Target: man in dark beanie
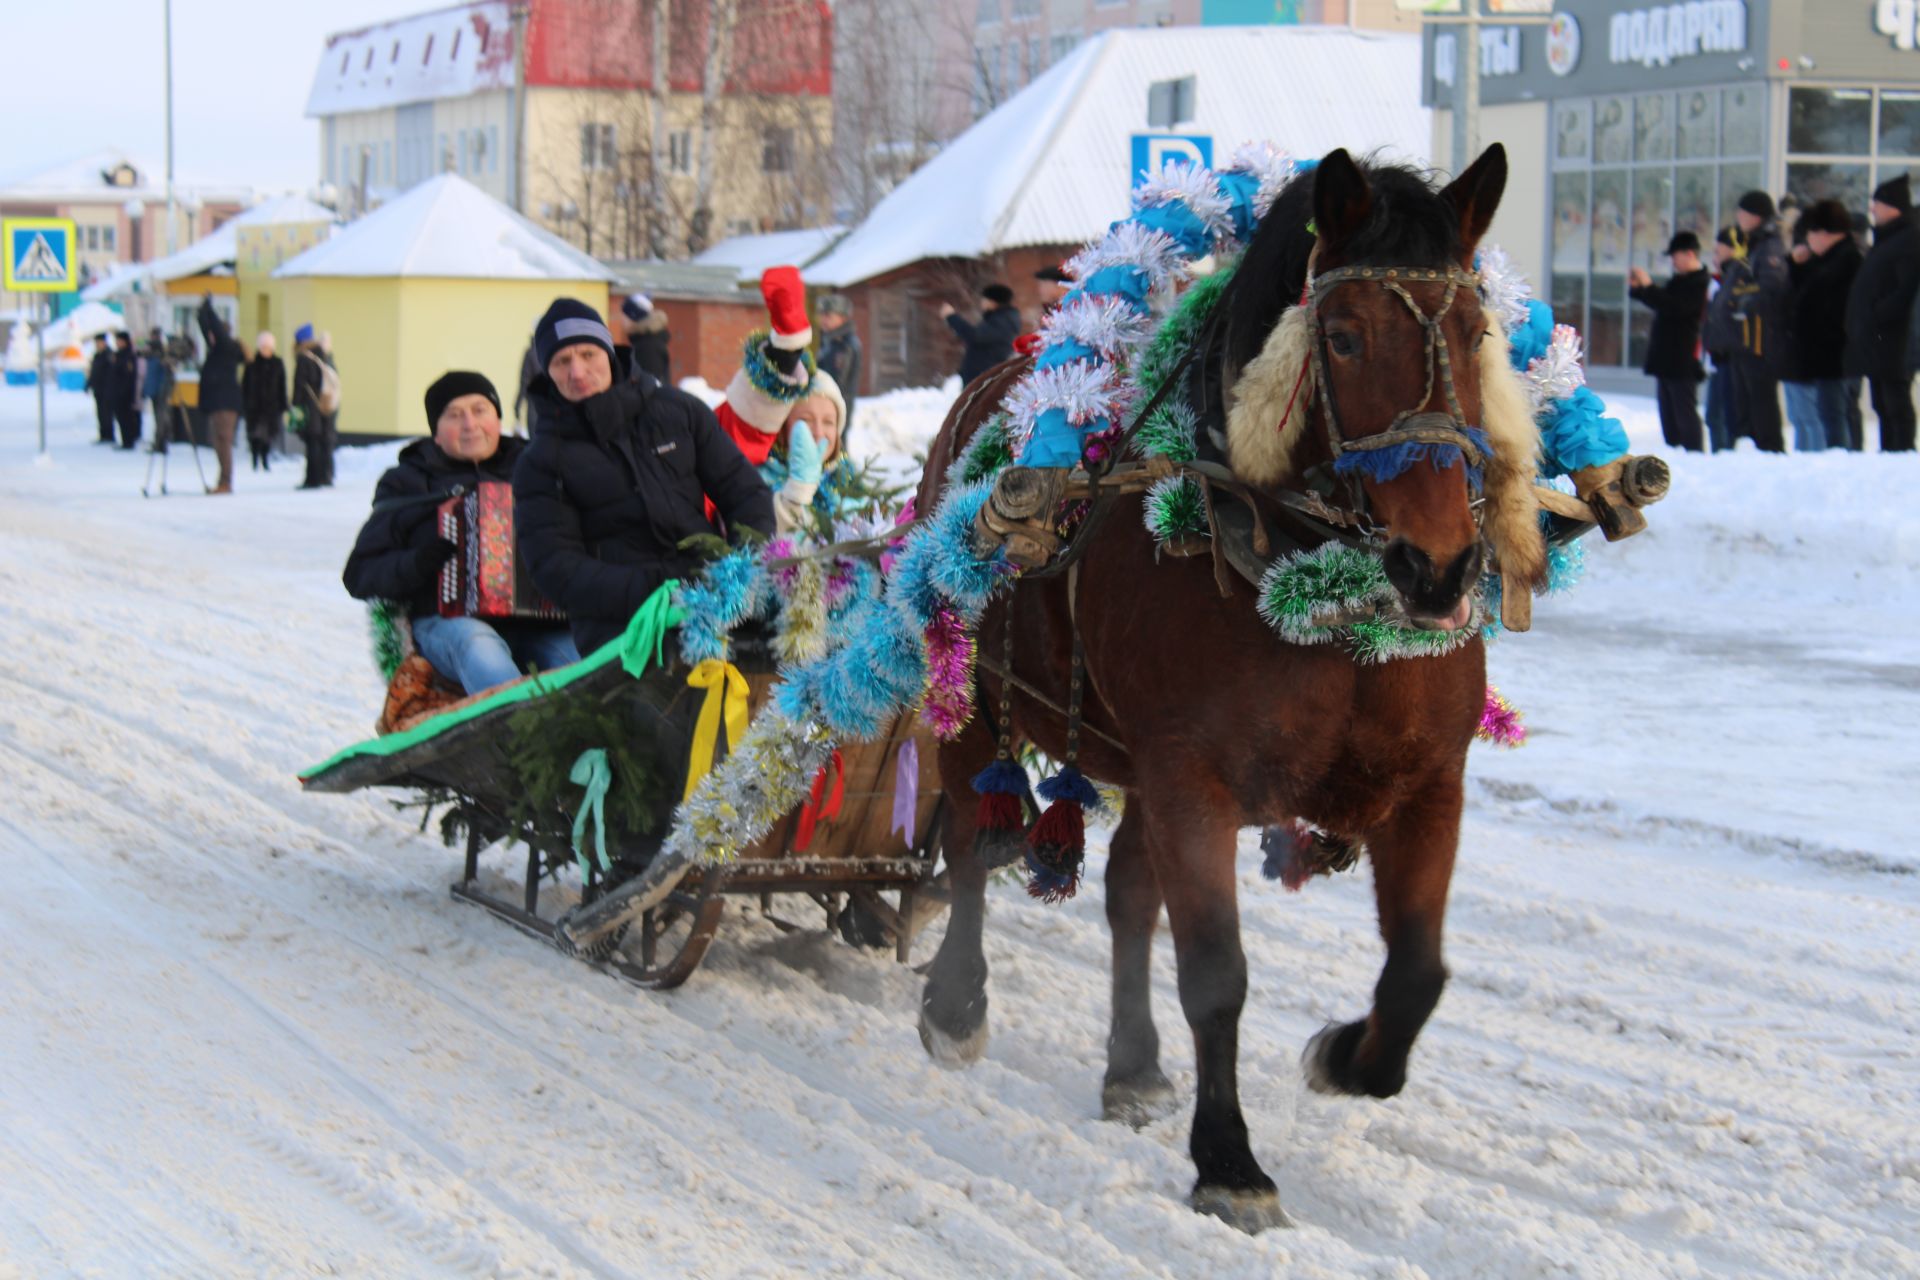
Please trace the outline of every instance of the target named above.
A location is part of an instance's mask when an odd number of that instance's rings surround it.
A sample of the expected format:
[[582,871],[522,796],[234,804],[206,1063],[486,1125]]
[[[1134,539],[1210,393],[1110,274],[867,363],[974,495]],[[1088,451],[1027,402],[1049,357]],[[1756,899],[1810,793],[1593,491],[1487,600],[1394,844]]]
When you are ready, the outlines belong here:
[[1792,349],[1783,383],[1797,452],[1849,446],[1849,422],[1845,404],[1844,358],[1846,309],[1851,288],[1861,263],[1861,254],[1853,240],[1850,215],[1842,203],[1829,199],[1816,202],[1797,220],[1790,268]]
[[[540,402],[540,425],[513,473],[519,550],[527,558],[537,587],[568,613],[580,652],[589,653],[622,633],[635,613],[667,579],[693,577],[701,558],[681,545],[696,534],[774,532],[773,495],[700,399],[649,379],[616,381],[612,337],[594,309],[570,298],[554,302],[535,329],[535,350],[542,371],[529,386],[529,397]],[[710,522],[705,508],[709,499],[721,523]]]
[[1845,369],[1847,376],[1866,377],[1873,409],[1880,422],[1881,451],[1912,451],[1915,446],[1915,417],[1907,355],[1911,314],[1920,285],[1920,239],[1912,228],[1910,186],[1905,173],[1876,187],[1868,210],[1874,224],[1873,243],[1855,277],[1847,299]]
[[667,314],[644,293],[633,293],[621,302],[621,316],[629,341],[630,365],[629,374],[645,373],[661,383],[670,383],[669,331]]
[[1734,315],[1740,326],[1740,343],[1732,361],[1735,419],[1763,451],[1785,452],[1779,385],[1787,348],[1787,305],[1790,288],[1786,262],[1786,247],[1780,234],[1772,198],[1762,191],[1751,190],[1740,196],[1734,217],[1745,244],[1744,256],[1738,254],[1730,265],[1725,286],[1730,289]]
[[1643,267],[1630,270],[1630,297],[1654,311],[1644,372],[1656,379],[1657,399],[1665,443],[1698,452],[1706,447],[1698,405],[1698,387],[1705,374],[1699,358],[1701,327],[1707,305],[1708,275],[1701,263],[1699,239],[1692,231],[1681,231],[1673,236],[1666,250],[1674,269],[1667,285],[1656,285]]
[[439,616],[438,584],[442,567],[457,549],[441,535],[435,513],[456,487],[468,489],[483,481],[511,484],[515,465],[528,446],[525,438],[501,435],[501,404],[493,384],[479,372],[453,371],[436,380],[425,392],[425,413],[431,437],[406,446],[375,487],[373,513],[358,536],[342,575],[347,591],[357,599],[395,601],[405,608],[415,648],[437,672],[473,695],[517,678],[526,666],[549,671],[579,659],[566,624],[528,620]]
[[1014,306],[1014,295],[1007,285],[998,282],[985,285],[980,294],[986,305],[978,322],[969,322],[961,318],[950,303],[940,303],[939,314],[965,346],[957,373],[963,386],[983,373],[1013,356],[1015,339],[1019,336],[1021,325],[1020,314]]
[[1704,348],[1713,366],[1707,380],[1706,419],[1710,451],[1717,452],[1730,449],[1735,438],[1744,433],[1735,416],[1732,364],[1739,345],[1740,325],[1733,315],[1733,297],[1727,285],[1730,272],[1745,244],[1736,227],[1730,225],[1721,227],[1714,240],[1712,277],[1702,337]]

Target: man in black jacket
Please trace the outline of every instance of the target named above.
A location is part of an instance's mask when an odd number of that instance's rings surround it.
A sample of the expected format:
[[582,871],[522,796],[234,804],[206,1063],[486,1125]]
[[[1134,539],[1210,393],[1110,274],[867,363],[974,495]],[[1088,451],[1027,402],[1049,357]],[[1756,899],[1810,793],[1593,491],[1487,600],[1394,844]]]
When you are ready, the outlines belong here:
[[376,485],[373,514],[361,530],[342,574],[345,587],[355,599],[389,599],[405,606],[416,650],[440,673],[474,694],[518,678],[523,664],[549,671],[579,659],[566,624],[530,620],[441,617],[438,612],[438,581],[443,564],[455,553],[455,545],[441,536],[435,517],[439,505],[457,485],[470,487],[481,481],[511,482],[515,466],[528,444],[523,438],[501,436],[500,400],[491,382],[479,373],[456,371],[445,374],[428,388],[424,402],[433,437],[408,445]]
[[1849,423],[1845,402],[1844,361],[1846,308],[1851,288],[1862,259],[1851,233],[1851,216],[1843,204],[1830,199],[1817,202],[1802,215],[1795,227],[1796,238],[1805,236],[1791,251],[1791,351],[1783,384],[1797,452],[1849,446]]
[[820,342],[817,357],[817,367],[831,378],[845,401],[845,418],[841,425],[840,446],[842,453],[846,452],[859,389],[863,350],[852,321],[850,300],[842,294],[830,293],[820,299],[816,308]]
[[1920,238],[1912,228],[1909,181],[1905,173],[1875,189],[1869,209],[1874,223],[1874,243],[1857,272],[1847,299],[1845,371],[1849,376],[1866,376],[1872,405],[1880,423],[1881,451],[1912,451],[1915,447],[1915,411],[1906,359],[1909,317],[1920,287]]
[[988,370],[1012,357],[1015,341],[1021,330],[1021,316],[1013,304],[1013,292],[1004,283],[992,283],[983,288],[981,296],[989,304],[983,311],[979,321],[971,323],[961,318],[950,304],[941,302],[939,313],[956,335],[966,346],[957,372],[963,386]]
[[210,295],[204,298],[196,317],[206,346],[206,356],[201,365],[198,407],[207,418],[219,469],[217,485],[210,492],[217,494],[232,494],[234,440],[243,402],[240,380],[243,352],[224,321],[217,314]]
[[615,383],[613,337],[595,310],[583,303],[563,297],[551,306],[536,329],[535,346],[542,371],[528,391],[540,403],[541,425],[514,470],[517,539],[539,589],[568,613],[580,652],[589,653],[621,634],[636,611],[667,579],[691,576],[701,560],[679,545],[692,536],[717,532],[704,510],[709,499],[729,530],[749,528],[770,536],[774,529],[773,495],[701,400],[647,377]]
[[1736,419],[1762,450],[1777,453],[1786,450],[1778,384],[1785,361],[1787,340],[1787,303],[1790,287],[1786,262],[1786,247],[1780,234],[1772,199],[1766,192],[1752,189],[1740,197],[1734,216],[1745,243],[1745,256],[1731,263],[1724,286],[1731,290],[1735,318],[1740,322],[1741,344],[1732,361]]
[[628,338],[630,377],[644,372],[659,383],[671,385],[668,317],[664,311],[656,307],[647,295],[635,292],[624,299],[621,305],[621,313]]
[[98,430],[97,444],[111,445],[115,443],[114,386],[113,358],[107,334],[101,333],[95,337],[96,347],[90,362],[85,388],[94,397]]
[[1722,227],[1714,239],[1712,279],[1702,336],[1704,348],[1713,365],[1707,381],[1706,418],[1710,452],[1732,449],[1734,439],[1744,433],[1738,420],[1733,389],[1732,363],[1739,344],[1739,323],[1733,316],[1733,297],[1727,285],[1737,257],[1744,246],[1736,226]]
[[1654,311],[1644,372],[1656,379],[1657,398],[1664,440],[1670,446],[1703,452],[1706,443],[1697,401],[1698,385],[1705,375],[1699,359],[1701,326],[1707,303],[1708,275],[1701,264],[1699,239],[1692,231],[1681,231],[1673,236],[1666,250],[1674,271],[1666,286],[1655,285],[1646,270],[1635,266],[1630,273],[1630,296]]
[[133,347],[130,333],[124,330],[116,333],[112,362],[112,390],[114,415],[119,427],[120,449],[130,451],[135,448],[141,433],[142,416],[139,400],[139,358]]

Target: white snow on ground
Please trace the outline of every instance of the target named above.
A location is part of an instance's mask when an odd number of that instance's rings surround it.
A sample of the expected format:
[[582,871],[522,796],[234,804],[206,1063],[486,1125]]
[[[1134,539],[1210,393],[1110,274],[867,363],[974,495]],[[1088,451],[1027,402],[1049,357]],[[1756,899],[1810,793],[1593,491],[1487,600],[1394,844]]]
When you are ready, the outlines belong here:
[[[1187,1108],[1138,1134],[1097,1120],[1108,954],[1099,881],[1058,909],[996,885],[988,932],[995,1037],[984,1062],[962,1073],[931,1066],[913,1033],[919,979],[890,960],[734,912],[700,973],[678,993],[646,994],[595,974],[446,896],[458,861],[378,796],[303,796],[294,772],[366,733],[379,701],[359,613],[337,574],[389,448],[344,451],[338,490],[296,494],[294,467],[240,474],[234,498],[139,498],[145,457],[91,448],[92,408],[78,395],[52,394],[54,467],[33,466],[31,393],[0,395],[0,1276],[701,1276],[1880,1277],[1920,1275],[1920,874],[1911,760],[1920,707],[1914,457],[1687,457],[1649,535],[1594,552],[1587,584],[1538,608],[1535,633],[1499,642],[1491,665],[1536,733],[1523,751],[1476,750],[1448,939],[1454,978],[1395,1101],[1328,1100],[1299,1090],[1296,1053],[1322,1022],[1363,1010],[1380,964],[1367,876],[1353,873],[1290,895],[1260,878],[1250,832],[1240,888],[1253,987],[1240,1041],[1247,1119],[1299,1229],[1249,1239],[1185,1209]],[[863,401],[854,439],[901,449],[938,418],[936,393]],[[1167,1067],[1191,1099],[1192,1065],[1163,940],[1155,986]],[[1651,406],[1618,402],[1644,439]]]

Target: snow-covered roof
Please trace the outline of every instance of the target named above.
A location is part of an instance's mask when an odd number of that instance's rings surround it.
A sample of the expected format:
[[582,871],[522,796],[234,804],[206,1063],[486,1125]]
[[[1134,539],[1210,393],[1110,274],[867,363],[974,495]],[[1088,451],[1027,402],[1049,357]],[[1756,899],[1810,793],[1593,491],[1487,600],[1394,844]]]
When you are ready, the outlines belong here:
[[[84,203],[128,200],[157,201],[165,199],[164,171],[122,150],[107,147],[0,186],[0,202]],[[181,203],[243,203],[252,197],[252,188],[242,183],[225,183],[175,175],[174,198]],[[132,184],[116,186],[110,177],[123,168],[132,170]]]
[[830,226],[735,237],[719,242],[692,259],[695,264],[732,267],[741,281],[757,281],[766,268],[782,265],[805,266],[848,232],[845,226]]
[[[1245,142],[1269,141],[1296,156],[1318,156],[1338,147],[1423,160],[1430,147],[1430,112],[1419,104],[1420,50],[1418,37],[1309,26],[1112,29],[1088,40],[959,137],[883,199],[870,216],[806,271],[810,283],[848,285],[927,257],[973,257],[1025,245],[1083,243],[1128,213],[1133,136],[1151,133],[1209,137],[1217,165]],[[1146,117],[1151,84],[1194,76],[1195,117],[1170,129],[1149,128]]]
[[198,275],[235,261],[238,255],[238,232],[241,227],[330,222],[335,216],[331,210],[297,195],[280,196],[239,214],[208,235],[169,255],[143,263],[122,264],[81,292],[84,300],[103,300],[127,294],[139,287]]
[[399,198],[336,232],[327,240],[290,259],[274,272],[274,277],[412,277],[579,280],[607,281],[614,276],[603,264],[531,222],[454,173],[442,174],[418,185]]
[[480,0],[329,36],[317,67],[304,114],[316,117],[468,95],[490,89],[511,89],[513,76],[512,39],[508,0]]

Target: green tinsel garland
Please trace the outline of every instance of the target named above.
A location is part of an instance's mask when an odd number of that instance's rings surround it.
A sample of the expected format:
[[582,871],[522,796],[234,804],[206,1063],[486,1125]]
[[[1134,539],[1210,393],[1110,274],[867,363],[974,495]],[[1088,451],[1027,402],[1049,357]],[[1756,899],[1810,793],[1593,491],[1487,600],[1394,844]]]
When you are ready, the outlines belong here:
[[1174,475],[1157,481],[1146,493],[1144,501],[1144,518],[1147,529],[1158,540],[1164,543],[1179,537],[1207,532],[1205,500],[1199,484],[1190,475]]
[[1396,596],[1376,555],[1337,543],[1280,558],[1269,568],[1259,587],[1259,612],[1282,638],[1294,644],[1319,644],[1345,637],[1355,658],[1364,663],[1379,663],[1400,658],[1438,656],[1454,651],[1480,634],[1474,623],[1455,631],[1429,631],[1383,622],[1363,622],[1330,627],[1326,620],[1345,611],[1371,605],[1390,606]]
[[[1237,270],[1238,258],[1219,266],[1213,273],[1198,280],[1189,287],[1136,359],[1132,372],[1142,403],[1152,399],[1197,340]],[[1143,456],[1156,450],[1143,448],[1136,442],[1136,451]]]
[[1013,457],[1009,414],[1002,412],[991,416],[981,425],[965,448],[955,466],[957,478],[950,479],[949,485],[969,485],[996,473],[1012,463]]
[[405,655],[406,646],[399,628],[407,623],[403,605],[390,601],[377,599],[369,602],[367,610],[375,663],[384,681],[391,682]]

